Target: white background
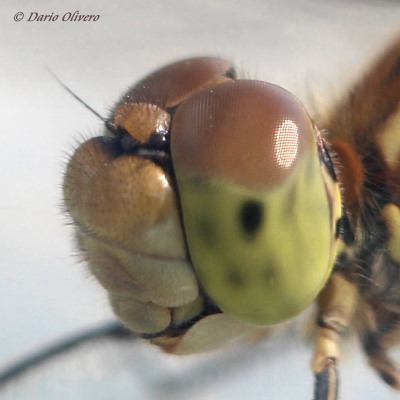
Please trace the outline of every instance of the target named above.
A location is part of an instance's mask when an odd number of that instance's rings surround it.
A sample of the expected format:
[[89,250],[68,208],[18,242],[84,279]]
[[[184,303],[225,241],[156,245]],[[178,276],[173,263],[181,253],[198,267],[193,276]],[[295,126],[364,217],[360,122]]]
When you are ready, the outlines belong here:
[[[374,56],[400,29],[400,6],[394,1],[361,2],[294,0],[282,2],[277,0],[185,1],[181,0],[135,1],[8,1],[0,0],[0,366],[5,364],[50,341],[112,317],[105,296],[73,256],[72,233],[60,211],[62,177],[66,153],[70,153],[76,139],[98,134],[102,123],[62,89],[46,69],[47,65],[66,84],[102,115],[106,115],[121,93],[138,79],[167,62],[195,55],[217,55],[233,60],[246,76],[279,84],[292,92],[308,106],[312,97],[321,109],[336,98]],[[258,346],[222,353],[212,360],[198,356],[183,360],[165,356],[143,344],[124,344],[102,343],[79,350],[34,372],[0,394],[0,399],[144,399],[311,399],[313,381],[308,368],[312,350],[290,333]],[[366,365],[355,343],[354,348],[348,347],[341,368],[341,399],[396,399],[400,395],[385,386]],[[82,14],[99,14],[98,22],[61,22],[63,14],[78,10]],[[31,12],[60,15],[56,22],[26,22]],[[23,12],[26,18],[19,22],[13,21],[16,12]]]

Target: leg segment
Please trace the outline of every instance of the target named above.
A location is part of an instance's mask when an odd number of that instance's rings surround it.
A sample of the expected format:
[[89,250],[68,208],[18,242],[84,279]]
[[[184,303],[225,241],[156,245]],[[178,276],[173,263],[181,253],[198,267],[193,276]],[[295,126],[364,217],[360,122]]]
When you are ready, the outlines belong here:
[[318,298],[317,335],[315,345],[315,349],[312,364],[312,369],[315,375],[315,389],[314,400],[335,400],[337,396],[338,381],[337,376],[336,366],[339,355],[339,342],[342,334],[346,331],[350,324],[353,317],[358,295],[356,286],[339,273],[334,273],[327,285]]
[[325,368],[320,372],[315,375],[314,400],[324,399],[329,400],[336,400],[338,392],[338,380],[335,360],[332,359],[326,362]]

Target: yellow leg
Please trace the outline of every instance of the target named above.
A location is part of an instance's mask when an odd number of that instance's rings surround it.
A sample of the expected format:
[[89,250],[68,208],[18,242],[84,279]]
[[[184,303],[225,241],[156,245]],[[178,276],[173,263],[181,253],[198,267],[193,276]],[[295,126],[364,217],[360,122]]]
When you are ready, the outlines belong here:
[[337,396],[337,392],[338,382],[336,368],[339,355],[339,343],[341,336],[348,328],[353,317],[358,297],[357,289],[355,285],[339,273],[335,273],[317,299],[318,306],[317,327],[317,335],[315,343],[315,349],[312,364],[312,369],[315,375],[315,389],[314,400],[335,400]]

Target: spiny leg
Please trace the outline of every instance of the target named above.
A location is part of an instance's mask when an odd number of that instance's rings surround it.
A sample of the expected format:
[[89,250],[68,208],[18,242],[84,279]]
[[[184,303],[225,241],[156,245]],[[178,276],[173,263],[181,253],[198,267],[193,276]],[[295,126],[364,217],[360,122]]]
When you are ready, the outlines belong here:
[[337,365],[337,360],[339,356],[339,343],[341,336],[347,329],[352,319],[354,312],[358,295],[356,286],[339,273],[334,273],[327,285],[321,293],[317,300],[318,307],[317,326],[317,334],[313,359],[312,364],[312,369],[315,375],[315,381],[314,400],[336,400],[338,388]]

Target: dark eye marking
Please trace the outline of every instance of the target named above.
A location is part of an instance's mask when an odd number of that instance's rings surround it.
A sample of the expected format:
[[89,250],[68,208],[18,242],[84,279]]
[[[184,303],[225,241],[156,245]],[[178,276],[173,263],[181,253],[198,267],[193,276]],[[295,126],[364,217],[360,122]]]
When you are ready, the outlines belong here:
[[254,235],[258,231],[261,226],[263,222],[264,216],[264,212],[263,205],[258,201],[250,200],[245,202],[242,206],[240,210],[239,215],[240,226],[242,227],[246,234],[250,235]]
[[261,278],[260,281],[268,287],[270,287],[275,284],[275,281],[277,276],[277,272],[275,268],[271,267],[271,265],[268,265],[266,269],[262,271],[260,278]]
[[216,239],[216,235],[215,226],[210,219],[206,217],[203,217],[198,220],[198,233],[199,235],[207,245],[212,245],[214,244]]
[[246,278],[243,272],[242,272],[238,269],[236,267],[228,266],[227,271],[227,277],[228,281],[232,286],[239,287],[243,287],[246,283]]

